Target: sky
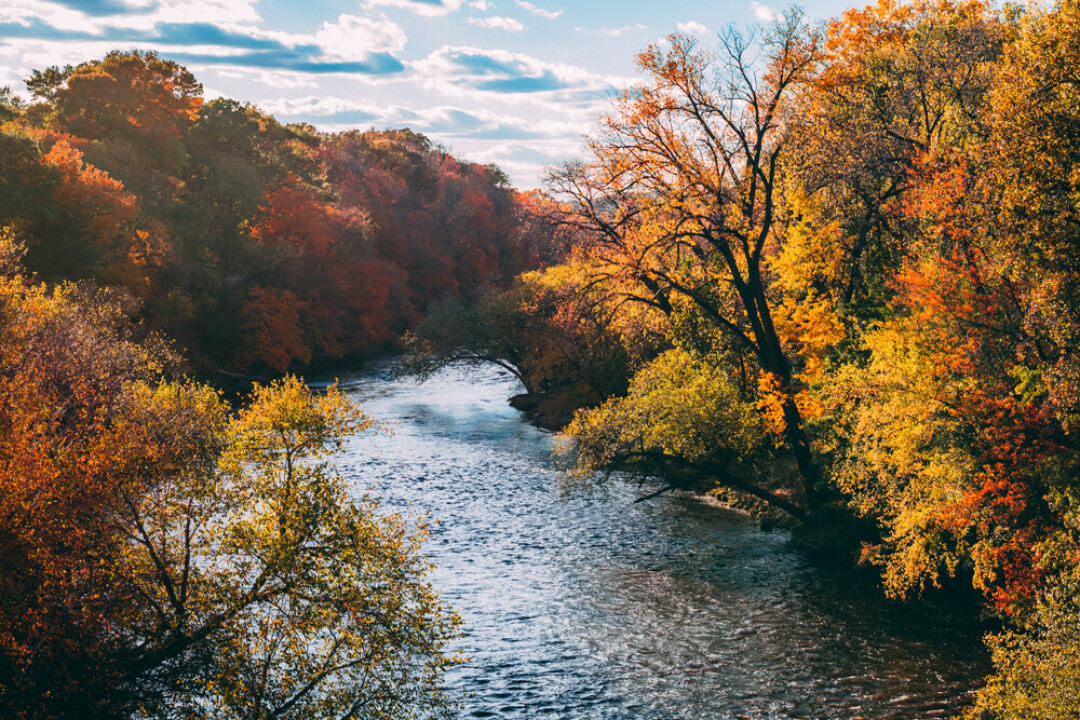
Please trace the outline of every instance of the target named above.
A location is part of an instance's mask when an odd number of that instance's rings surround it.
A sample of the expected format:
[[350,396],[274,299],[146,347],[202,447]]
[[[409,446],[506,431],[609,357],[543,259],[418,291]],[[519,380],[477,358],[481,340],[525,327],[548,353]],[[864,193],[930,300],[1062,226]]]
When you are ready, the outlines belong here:
[[[469,161],[498,164],[520,189],[541,186],[545,167],[582,155],[583,138],[621,90],[635,81],[634,54],[675,31],[697,37],[707,46],[725,26],[765,22],[787,7],[774,0],[683,0],[179,0],[0,0],[0,85],[25,95],[24,80],[32,70],[101,58],[111,50],[153,50],[188,67],[202,84],[207,98],[224,96],[251,103],[285,123],[307,122],[325,131],[408,127],[422,133]],[[856,4],[847,0],[808,0],[801,4],[810,19],[825,20]]]

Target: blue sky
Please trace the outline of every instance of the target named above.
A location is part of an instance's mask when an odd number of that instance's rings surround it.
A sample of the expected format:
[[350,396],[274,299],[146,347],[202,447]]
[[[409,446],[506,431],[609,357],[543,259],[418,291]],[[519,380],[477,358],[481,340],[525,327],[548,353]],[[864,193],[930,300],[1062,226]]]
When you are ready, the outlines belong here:
[[[208,97],[222,95],[253,103],[285,122],[306,121],[326,131],[407,126],[424,133],[466,159],[499,164],[520,188],[539,185],[544,166],[580,154],[581,139],[618,90],[634,80],[633,56],[639,50],[677,30],[711,42],[719,28],[762,21],[786,7],[773,0],[694,0],[671,2],[647,0],[1,0],[0,5],[0,84],[21,93],[30,70],[99,58],[112,49],[153,49],[188,66],[204,85]],[[810,18],[826,19],[855,4],[844,0],[813,0],[802,4]]]

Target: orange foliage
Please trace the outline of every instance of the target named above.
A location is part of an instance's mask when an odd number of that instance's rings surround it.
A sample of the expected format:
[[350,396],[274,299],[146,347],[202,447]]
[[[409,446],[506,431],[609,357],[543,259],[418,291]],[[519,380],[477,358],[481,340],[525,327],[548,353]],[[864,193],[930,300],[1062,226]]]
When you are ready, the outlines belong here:
[[[918,328],[926,363],[923,371],[939,394],[935,399],[964,429],[975,470],[953,501],[942,507],[939,522],[967,551],[973,564],[975,585],[983,590],[997,610],[1009,615],[1031,606],[1047,572],[1040,564],[1040,541],[1048,537],[1056,521],[1047,500],[1046,464],[1066,451],[1061,442],[1061,425],[1048,404],[1018,391],[1017,375],[1013,372],[1018,354],[1023,357],[1023,336],[1018,331],[1015,289],[995,273],[989,261],[976,247],[954,248],[950,256],[907,265],[896,277],[897,300],[911,314],[904,324]],[[952,225],[957,213],[943,209],[940,233],[956,238],[966,236],[967,224]],[[917,206],[925,209],[931,203],[947,204],[947,200],[922,199]],[[944,175],[955,181],[962,173]]]
[[245,327],[251,335],[247,351],[251,357],[250,362],[257,360],[263,361],[278,372],[285,372],[295,359],[305,364],[311,360],[311,350],[304,342],[301,314],[305,304],[290,291],[256,286],[251,291],[251,300],[244,309]]
[[[148,463],[178,462],[186,451],[178,436],[169,436],[165,421],[119,423],[133,407],[130,384],[151,377],[162,367],[159,356],[125,341],[119,328],[125,317],[107,300],[76,301],[75,290],[28,286],[17,276],[0,279],[0,424],[0,660],[0,677],[19,679],[0,691],[0,714],[14,706],[30,716],[53,703],[78,703],[80,698],[108,691],[118,680],[105,662],[116,629],[107,621],[112,609],[125,601],[105,579],[119,538],[111,524],[113,511],[126,490],[141,482]],[[91,718],[98,709],[88,704],[81,712]]]
[[77,136],[93,139],[99,139],[115,133],[125,134],[133,131],[168,137],[178,137],[195,118],[202,103],[201,87],[186,69],[174,62],[162,59],[152,52],[143,53],[137,52],[128,53],[112,52],[102,60],[86,62],[74,68],[66,78],[64,85],[52,91],[60,125]]
[[137,213],[137,201],[133,195],[126,192],[121,182],[113,178],[107,173],[84,162],[82,152],[77,149],[66,139],[59,139],[42,158],[43,163],[50,165],[59,171],[59,181],[52,192],[57,206],[78,218],[83,231],[92,238],[99,240],[112,237],[130,227]]

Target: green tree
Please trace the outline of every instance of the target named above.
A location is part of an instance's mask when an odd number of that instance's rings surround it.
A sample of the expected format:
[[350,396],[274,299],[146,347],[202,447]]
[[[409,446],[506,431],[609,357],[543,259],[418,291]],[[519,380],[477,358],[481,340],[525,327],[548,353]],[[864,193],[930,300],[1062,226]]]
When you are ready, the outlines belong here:
[[600,407],[579,412],[565,432],[572,441],[561,445],[562,460],[569,463],[572,477],[584,478],[598,471],[624,470],[647,477],[661,477],[668,483],[664,490],[685,489],[707,492],[718,487],[744,494],[802,521],[808,518],[803,508],[769,487],[769,477],[758,468],[767,453],[767,433],[755,402],[742,393],[737,383],[714,363],[679,348],[661,355],[634,375],[626,396],[610,399]]

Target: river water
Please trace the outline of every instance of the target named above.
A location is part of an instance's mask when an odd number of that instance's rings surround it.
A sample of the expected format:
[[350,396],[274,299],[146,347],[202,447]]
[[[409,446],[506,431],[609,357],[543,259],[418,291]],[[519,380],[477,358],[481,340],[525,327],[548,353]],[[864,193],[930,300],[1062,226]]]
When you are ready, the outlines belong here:
[[434,524],[425,549],[437,567],[432,581],[465,620],[465,636],[458,647],[472,659],[448,677],[464,704],[463,717],[590,720],[752,718],[875,719],[947,717],[966,702],[988,668],[977,625],[969,619],[939,607],[891,602],[848,576],[809,564],[782,531],[762,532],[747,517],[688,498],[664,496],[635,505],[642,488],[615,479],[590,492],[562,492],[549,458],[553,436],[528,424],[506,402],[518,390],[513,380],[493,369],[453,368],[420,385],[390,379],[384,365],[341,381],[369,415],[388,423],[393,433],[354,439],[340,464],[357,489],[372,486],[388,508],[425,514]]

